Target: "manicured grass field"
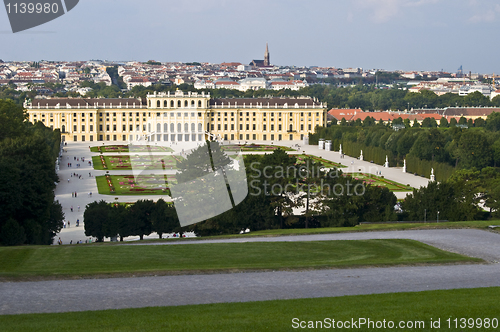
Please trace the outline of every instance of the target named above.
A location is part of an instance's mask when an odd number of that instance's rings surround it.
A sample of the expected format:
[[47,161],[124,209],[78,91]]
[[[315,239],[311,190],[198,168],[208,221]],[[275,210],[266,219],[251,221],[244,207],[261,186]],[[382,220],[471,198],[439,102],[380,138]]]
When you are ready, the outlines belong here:
[[[363,318],[374,322],[386,320],[387,325],[390,320],[396,325],[403,321],[407,327],[412,323],[413,328],[393,328],[402,331],[497,331],[500,327],[492,328],[498,324],[500,306],[498,300],[500,296],[500,287],[486,288],[428,291],[422,292],[348,296],[328,298],[264,301],[260,302],[232,303],[147,308],[49,314],[35,314],[0,316],[0,325],[3,331],[38,331],[42,332],[63,331],[185,331],[232,331],[237,332],[252,331],[293,331],[306,329],[296,328],[295,320],[309,322],[323,321],[327,318],[342,322],[356,320]],[[482,322],[482,328],[477,325],[460,328],[460,318],[474,318],[474,324]],[[389,331],[390,329],[377,329],[365,324],[360,328],[340,329],[362,331]],[[440,329],[431,327],[431,321],[440,321]],[[483,327],[488,318],[488,328]],[[324,330],[334,330],[323,325]],[[319,325],[314,330],[322,330]],[[416,328],[417,324],[423,328]]]
[[[175,183],[175,175],[169,175],[165,178],[164,174],[158,175],[141,175],[136,176],[130,175],[117,175],[99,176],[95,176],[99,194],[110,195],[170,195],[169,184]],[[112,186],[110,186],[107,178],[110,179]]]
[[297,235],[314,234],[338,233],[347,232],[385,231],[397,230],[434,229],[448,229],[469,228],[486,229],[491,225],[500,225],[500,220],[496,220],[494,221],[469,221],[453,222],[406,223],[397,223],[387,224],[379,223],[358,225],[354,227],[341,227],[297,229],[281,229],[257,231],[246,234],[230,235],[227,237],[244,237],[267,236]]
[[343,168],[347,167],[347,166],[337,163],[312,155],[297,155],[297,162],[298,164],[302,164],[306,162],[305,160],[306,158],[310,158],[317,162],[319,162],[326,168]]
[[223,145],[221,146],[223,150],[228,151],[240,151],[240,150],[244,152],[267,152],[265,151],[273,152],[274,150],[281,149],[285,151],[297,151],[293,149],[288,147],[271,145],[265,145],[249,144],[247,145]]
[[121,156],[117,155],[115,156],[92,156],[93,165],[95,170],[132,170],[132,165],[134,170],[172,169],[176,169],[176,162],[183,160],[183,157],[171,155],[151,156],[147,155],[143,156],[136,155],[132,156],[126,155]]
[[53,277],[58,276],[80,276],[98,274],[169,271],[197,271],[212,272],[216,271],[322,268],[364,266],[380,266],[404,264],[433,264],[457,262],[480,262],[481,260],[443,251],[416,241],[396,239],[388,240],[294,242],[229,243],[207,244],[142,246],[138,245],[72,245],[44,247],[40,246],[26,247],[0,247],[0,277],[9,278],[27,278],[37,276]]
[[[105,146],[95,146],[90,148],[90,151],[98,153],[100,152],[105,153],[120,152],[124,152],[129,153],[129,145],[107,145]],[[168,147],[152,145],[133,145],[133,152],[173,152],[174,150]]]
[[[354,227],[345,227],[311,228],[278,229],[257,231],[244,234],[237,234],[214,236],[203,238],[197,238],[197,240],[202,239],[216,239],[235,238],[258,237],[281,236],[297,235],[318,234],[343,233],[350,232],[388,231],[399,230],[412,230],[443,229],[459,229],[470,228],[486,230],[491,225],[500,225],[500,220],[492,221],[470,221],[448,222],[408,223],[395,223],[389,224],[379,223],[358,225]],[[159,242],[168,240],[148,239],[143,242]],[[196,238],[186,238],[184,239],[176,239],[179,241],[191,241]],[[499,228],[494,232],[500,232]],[[167,241],[173,241],[171,239]]]
[[345,175],[349,175],[356,179],[363,180],[367,184],[380,187],[386,187],[392,191],[413,191],[413,187],[401,184],[394,181],[383,178],[379,176],[376,176],[372,174],[364,173],[345,173]]

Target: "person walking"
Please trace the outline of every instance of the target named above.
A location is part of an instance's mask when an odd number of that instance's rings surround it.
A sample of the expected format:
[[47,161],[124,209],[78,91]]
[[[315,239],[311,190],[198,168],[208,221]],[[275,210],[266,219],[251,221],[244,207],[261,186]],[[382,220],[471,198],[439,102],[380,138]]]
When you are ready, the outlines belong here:
[[71,212],[73,212],[73,206],[70,207]]
[[68,221],[68,228],[70,228],[70,221]]
[[80,212],[80,206],[78,204],[78,208],[77,206],[78,209],[78,212]]

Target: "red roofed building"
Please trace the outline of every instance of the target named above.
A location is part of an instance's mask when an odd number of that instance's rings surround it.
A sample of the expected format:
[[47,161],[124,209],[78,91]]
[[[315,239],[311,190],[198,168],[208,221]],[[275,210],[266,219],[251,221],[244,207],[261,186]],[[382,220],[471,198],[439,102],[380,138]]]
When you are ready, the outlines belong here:
[[381,120],[385,123],[389,122],[394,120],[394,115],[388,112],[365,112],[361,113],[358,113],[353,116],[351,120],[351,121],[355,121],[360,118],[362,122],[363,121],[368,117],[372,117],[377,122]]
[[332,110],[328,111],[327,117],[330,122],[332,119],[336,119],[337,121],[341,121],[342,118],[345,118],[346,121],[351,121],[351,120],[355,115],[359,113],[363,113],[363,110],[359,109],[330,109]]

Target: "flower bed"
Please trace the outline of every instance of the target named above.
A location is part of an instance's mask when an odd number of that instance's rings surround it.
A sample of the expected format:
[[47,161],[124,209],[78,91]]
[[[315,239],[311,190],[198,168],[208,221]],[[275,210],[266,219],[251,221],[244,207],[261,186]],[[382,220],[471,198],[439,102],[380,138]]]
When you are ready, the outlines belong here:
[[90,148],[91,152],[108,153],[125,152],[125,153],[129,152],[131,146],[134,152],[173,152],[172,148],[162,146],[140,145],[109,145],[107,146],[99,146]]
[[318,157],[311,155],[299,155],[298,154],[297,159],[299,161],[298,164],[305,163],[307,158],[309,158],[315,161],[320,163],[326,168],[334,168],[332,167],[339,168],[343,168],[347,166],[337,163]]
[[167,156],[153,156],[153,158],[146,156],[130,156],[126,155],[122,156],[103,156],[101,155],[92,157],[94,162],[94,168],[97,170],[130,170],[134,169],[139,170],[146,169],[150,170],[159,169],[164,169],[167,167],[172,169],[176,168],[177,162],[182,160],[182,157],[169,155]]
[[[148,195],[170,195],[170,189],[168,184],[177,182],[174,176],[168,176],[168,178],[163,175],[140,175],[136,177],[129,175],[122,176],[118,175],[107,175],[105,176],[100,176],[96,177],[98,188],[100,194],[127,195],[135,195],[139,194]],[[115,187],[113,183],[119,183],[119,186]]]
[[285,151],[294,151],[296,150],[286,147],[282,146],[266,145],[248,144],[250,145],[231,145],[225,146],[223,145],[221,146],[222,150],[229,151],[273,151],[279,149],[281,149]]
[[352,176],[356,180],[362,180],[365,184],[374,185],[380,187],[386,187],[392,191],[412,191],[413,189],[412,187],[406,186],[390,180],[385,179],[385,178],[366,173],[344,173],[343,176]]

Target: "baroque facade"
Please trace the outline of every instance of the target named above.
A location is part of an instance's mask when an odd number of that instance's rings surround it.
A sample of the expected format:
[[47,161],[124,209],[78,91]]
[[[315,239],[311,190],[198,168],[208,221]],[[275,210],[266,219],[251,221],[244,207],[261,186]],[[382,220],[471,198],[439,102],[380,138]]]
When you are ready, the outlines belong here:
[[211,98],[210,94],[177,91],[173,93],[156,93],[148,95],[145,99],[127,98],[105,99],[72,98],[36,99],[25,104],[31,122],[41,121],[48,127],[61,130],[62,140],[75,142],[96,141],[110,142],[117,141],[131,141],[145,139],[153,142],[204,141],[209,133],[225,140],[264,141],[301,140],[310,133],[314,132],[316,126],[324,126],[326,122],[326,104],[320,103],[309,97],[227,98]]

